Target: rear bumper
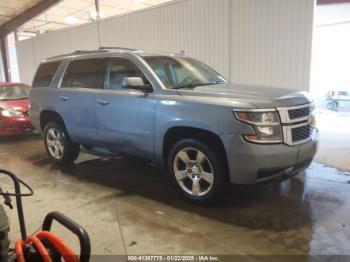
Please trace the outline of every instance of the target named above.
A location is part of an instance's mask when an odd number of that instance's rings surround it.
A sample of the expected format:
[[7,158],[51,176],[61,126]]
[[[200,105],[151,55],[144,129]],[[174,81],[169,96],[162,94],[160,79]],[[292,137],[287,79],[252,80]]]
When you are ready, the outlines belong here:
[[29,117],[25,117],[21,118],[0,118],[0,136],[10,136],[23,134],[32,132],[33,128],[31,124],[30,125]]
[[299,145],[291,146],[283,144],[275,144],[267,145],[255,144],[247,142],[240,135],[232,135],[222,136],[221,138],[225,146],[228,162],[230,178],[231,183],[244,184],[255,184],[281,176],[291,176],[296,174],[310,165],[317,151],[318,138],[318,134],[316,131],[314,135],[308,142]]

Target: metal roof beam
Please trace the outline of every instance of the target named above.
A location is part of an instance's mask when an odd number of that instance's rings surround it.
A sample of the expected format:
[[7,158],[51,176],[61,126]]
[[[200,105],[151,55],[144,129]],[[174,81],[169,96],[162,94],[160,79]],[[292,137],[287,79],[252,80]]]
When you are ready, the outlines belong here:
[[319,5],[326,4],[333,4],[346,3],[350,3],[350,0],[317,0],[317,4]]
[[62,0],[43,0],[38,3],[30,8],[26,10],[0,26],[0,31],[4,34],[8,34],[13,31],[14,31],[19,27],[30,20],[36,16],[40,14],[49,8],[61,1]]

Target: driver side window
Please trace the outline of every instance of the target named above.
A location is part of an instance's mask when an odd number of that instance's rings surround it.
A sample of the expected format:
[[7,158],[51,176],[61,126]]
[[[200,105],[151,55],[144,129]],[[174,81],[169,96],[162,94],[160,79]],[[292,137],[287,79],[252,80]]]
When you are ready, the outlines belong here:
[[105,79],[105,89],[118,90],[124,89],[123,88],[123,82],[124,78],[131,77],[138,77],[142,78],[146,86],[151,84],[148,80],[137,66],[133,63],[126,59],[122,58],[112,58],[108,61],[107,65]]

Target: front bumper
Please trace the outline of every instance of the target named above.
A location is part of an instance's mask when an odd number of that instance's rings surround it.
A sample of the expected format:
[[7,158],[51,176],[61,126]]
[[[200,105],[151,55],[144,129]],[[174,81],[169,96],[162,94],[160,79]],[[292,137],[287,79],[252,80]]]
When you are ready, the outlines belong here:
[[31,124],[30,125],[29,117],[24,117],[20,118],[0,118],[0,136],[7,136],[18,135],[32,132],[33,128]]
[[315,129],[312,139],[302,144],[291,146],[283,144],[254,144],[246,141],[239,135],[226,135],[221,137],[224,144],[227,156],[230,179],[231,183],[242,184],[255,184],[281,176],[286,175],[294,175],[306,168],[310,165],[317,151],[318,137],[318,133]]

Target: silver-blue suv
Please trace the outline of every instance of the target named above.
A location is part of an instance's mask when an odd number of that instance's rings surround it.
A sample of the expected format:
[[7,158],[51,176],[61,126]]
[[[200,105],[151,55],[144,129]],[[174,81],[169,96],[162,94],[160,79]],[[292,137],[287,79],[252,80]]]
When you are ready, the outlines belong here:
[[289,177],[298,173],[309,166],[316,152],[318,136],[313,113],[313,106],[307,93],[280,88],[232,84],[221,75],[203,63],[182,54],[154,53],[122,48],[102,48],[92,51],[79,51],[69,54],[50,58],[40,64],[33,81],[30,97],[30,118],[33,126],[43,134],[47,153],[55,163],[70,163],[77,159],[81,147],[101,155],[126,154],[140,157],[157,162],[166,167],[170,176],[178,190],[188,199],[201,202],[211,199],[218,195],[227,183],[252,184],[278,177]]

